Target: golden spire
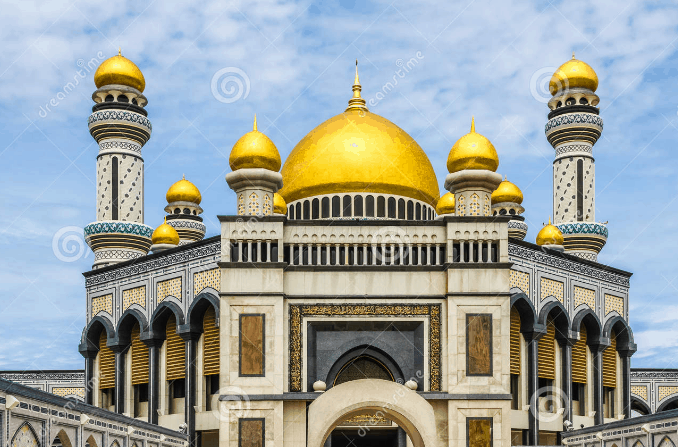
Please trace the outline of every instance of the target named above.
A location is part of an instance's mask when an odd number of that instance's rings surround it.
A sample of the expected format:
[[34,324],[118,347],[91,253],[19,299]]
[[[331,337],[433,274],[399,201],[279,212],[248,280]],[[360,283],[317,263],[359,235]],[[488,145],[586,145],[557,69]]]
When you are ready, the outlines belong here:
[[572,55],[572,59],[575,59],[575,52],[573,49]]
[[358,62],[356,58],[356,69],[354,83],[352,88],[353,94],[352,98],[348,101],[349,105],[345,111],[355,110],[368,111],[365,100],[361,96],[361,87],[359,79],[358,70]]
[[257,131],[257,122],[256,113],[254,114],[253,131]]
[[121,47],[119,47],[119,56],[121,56]]
[[475,129],[474,116],[472,116],[472,121],[470,133],[475,133]]

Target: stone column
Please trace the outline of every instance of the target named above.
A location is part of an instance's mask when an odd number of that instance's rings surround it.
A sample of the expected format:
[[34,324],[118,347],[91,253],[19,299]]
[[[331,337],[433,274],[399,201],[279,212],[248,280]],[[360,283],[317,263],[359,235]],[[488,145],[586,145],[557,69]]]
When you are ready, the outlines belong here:
[[125,356],[129,346],[122,347],[118,346],[111,346],[111,348],[114,352],[115,356],[115,382],[114,397],[115,413],[123,414],[125,410],[125,403],[124,399],[125,395]]
[[593,408],[595,412],[594,420],[594,424],[597,425],[603,424],[603,402],[604,404],[603,395],[602,372],[602,351],[610,344],[608,343],[601,342],[601,343],[589,345],[592,355],[593,379]]
[[528,399],[530,404],[530,408],[528,416],[529,426],[526,444],[532,446],[539,445],[539,419],[538,398],[536,394],[538,390],[538,341],[545,332],[545,327],[543,327],[543,331],[536,328],[533,332],[522,332],[526,343],[527,357],[527,385]]
[[196,409],[195,411],[197,392],[197,366],[196,368],[198,340],[200,335],[199,333],[188,332],[181,334],[186,343],[185,370],[185,421],[187,425],[187,430],[189,445],[191,447],[197,447],[196,426]]
[[636,351],[636,344],[629,344],[629,346],[625,346],[617,350],[621,360],[622,383],[621,387],[622,401],[622,406],[621,410],[627,420],[631,417],[631,401],[630,397],[631,391],[631,382],[630,369],[631,357]]
[[95,386],[93,378],[94,376],[94,361],[96,357],[96,354],[92,355],[87,355],[85,358],[85,402],[90,405],[93,405],[94,401],[94,392]]
[[561,388],[564,398],[565,409],[564,410],[563,419],[572,422],[572,411],[573,406],[572,401],[572,347],[575,341],[575,340],[567,338],[558,339],[561,349],[561,364],[562,362],[561,371],[562,379]]
[[148,422],[154,424],[158,424],[159,393],[160,395],[160,347],[162,346],[163,340],[158,340],[150,339],[143,342],[148,346],[149,352],[149,371],[148,394]]

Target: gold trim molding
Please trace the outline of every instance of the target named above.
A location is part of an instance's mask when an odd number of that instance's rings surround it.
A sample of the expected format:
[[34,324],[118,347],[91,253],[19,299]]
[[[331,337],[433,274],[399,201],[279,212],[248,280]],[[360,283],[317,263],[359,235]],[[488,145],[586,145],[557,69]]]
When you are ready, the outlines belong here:
[[441,309],[441,304],[414,305],[392,304],[377,304],[373,305],[355,304],[328,305],[324,304],[304,305],[291,305],[289,309],[290,324],[289,367],[289,391],[299,393],[302,389],[302,375],[303,361],[302,348],[303,344],[302,335],[302,318],[321,316],[327,317],[342,316],[380,316],[403,317],[427,317],[429,321],[429,363],[430,391],[441,391],[441,323],[440,319]]

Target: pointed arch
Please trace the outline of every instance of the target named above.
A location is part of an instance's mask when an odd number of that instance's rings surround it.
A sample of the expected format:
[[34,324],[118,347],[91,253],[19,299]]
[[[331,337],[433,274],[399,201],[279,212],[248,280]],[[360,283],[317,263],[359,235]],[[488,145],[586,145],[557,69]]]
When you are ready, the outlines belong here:
[[567,311],[561,302],[557,300],[554,300],[544,305],[540,311],[538,321],[541,325],[546,325],[549,317],[550,317],[553,323],[555,331],[555,338],[558,339],[568,338],[571,325],[570,319]]
[[81,351],[85,348],[94,347],[98,348],[101,331],[105,331],[107,338],[111,339],[115,337],[115,330],[112,322],[108,318],[98,315],[92,318],[83,331],[81,339]]
[[171,301],[163,300],[157,307],[153,313],[150,323],[148,333],[148,338],[153,338],[166,339],[166,327],[168,319],[173,315],[175,319],[177,326],[182,326],[185,322],[185,317],[181,308],[175,303]]
[[99,445],[96,440],[93,434],[89,436],[86,441],[86,447],[99,447]]
[[656,412],[667,411],[665,410],[671,409],[675,409],[676,405],[678,405],[678,395],[674,395],[674,396],[669,398],[665,401],[657,408]]
[[131,332],[133,327],[138,323],[140,334],[145,334],[148,330],[148,322],[144,314],[139,310],[132,308],[128,308],[119,319],[116,331],[115,343],[121,345],[126,346],[131,343]]
[[637,440],[633,445],[633,447],[645,447],[641,440]]
[[659,441],[658,447],[675,447],[675,445],[673,441],[667,436],[669,435],[665,435],[660,442]]
[[331,388],[342,371],[348,366],[360,358],[367,358],[378,364],[386,370],[393,380],[404,383],[404,376],[402,370],[394,359],[386,352],[372,345],[363,344],[347,351],[336,360],[328,372],[326,382],[328,388]]
[[110,447],[120,447],[120,445],[117,440],[114,440],[110,445]]
[[587,339],[587,345],[595,345],[600,343],[602,336],[602,331],[603,331],[601,323],[597,315],[589,308],[585,308],[577,313],[572,320],[572,331],[576,332],[580,332],[582,323],[586,327]]
[[525,293],[518,293],[511,296],[511,308],[516,308],[519,312],[521,324],[520,332],[532,332],[538,321],[536,311],[532,303]]
[[618,348],[624,348],[635,347],[634,339],[632,329],[624,319],[620,316],[614,316],[606,321],[603,330],[603,336],[609,339],[613,330],[616,335]]
[[16,430],[12,438],[11,447],[18,447],[28,445],[34,445],[38,447],[41,445],[38,437],[35,431],[30,423],[26,421]]
[[[634,410],[642,415],[646,415],[651,414],[651,410],[649,406],[642,400],[636,397],[632,396],[631,397],[631,409]],[[635,444],[634,447],[636,447]]]
[[64,447],[73,447],[73,445],[68,435],[64,430],[65,429],[61,429],[55,436],[52,440],[52,445],[55,445],[57,440],[59,441],[59,445],[60,445]]
[[202,324],[205,313],[210,306],[214,309],[218,323],[219,317],[219,310],[220,304],[219,297],[210,292],[204,291],[197,295],[189,307],[187,322],[189,323],[191,331],[202,332]]

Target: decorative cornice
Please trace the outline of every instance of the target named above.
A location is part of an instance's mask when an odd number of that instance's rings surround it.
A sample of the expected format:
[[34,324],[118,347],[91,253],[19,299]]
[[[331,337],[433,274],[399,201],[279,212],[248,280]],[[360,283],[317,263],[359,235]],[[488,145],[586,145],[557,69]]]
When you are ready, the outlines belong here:
[[596,126],[603,130],[603,119],[596,115],[589,113],[573,113],[555,117],[549,120],[545,126],[545,132],[548,133],[549,131],[561,126],[576,124],[588,124]]
[[601,280],[628,287],[630,286],[629,278],[624,276],[580,263],[575,262],[564,258],[548,254],[538,249],[532,249],[513,243],[509,243],[509,255],[523,259],[548,265],[557,268],[592,277]]
[[575,222],[573,223],[562,223],[556,225],[563,234],[587,234],[608,237],[608,229],[604,224],[596,223]]
[[90,276],[86,277],[86,287],[90,287],[96,285],[107,282],[158,269],[183,263],[196,259],[218,254],[221,254],[221,241],[193,248],[187,247],[186,249],[159,256],[145,261],[141,261],[104,272],[99,274],[95,273]]
[[99,122],[103,121],[116,120],[125,121],[147,127],[150,131],[152,128],[150,120],[142,115],[137,113],[124,111],[112,110],[103,110],[92,113],[88,119],[88,125],[92,125]]
[[0,378],[7,380],[14,381],[39,380],[62,380],[77,381],[84,384],[85,378],[84,370],[80,372],[65,373],[59,372],[50,373],[48,372],[22,372],[4,373],[0,372]]
[[151,238],[153,232],[153,228],[147,225],[134,222],[118,221],[105,221],[101,222],[95,222],[87,225],[84,229],[84,235],[87,237],[97,234],[106,233],[115,233],[135,235]]
[[678,371],[637,371],[631,370],[630,375],[631,379],[674,379],[678,380]]

